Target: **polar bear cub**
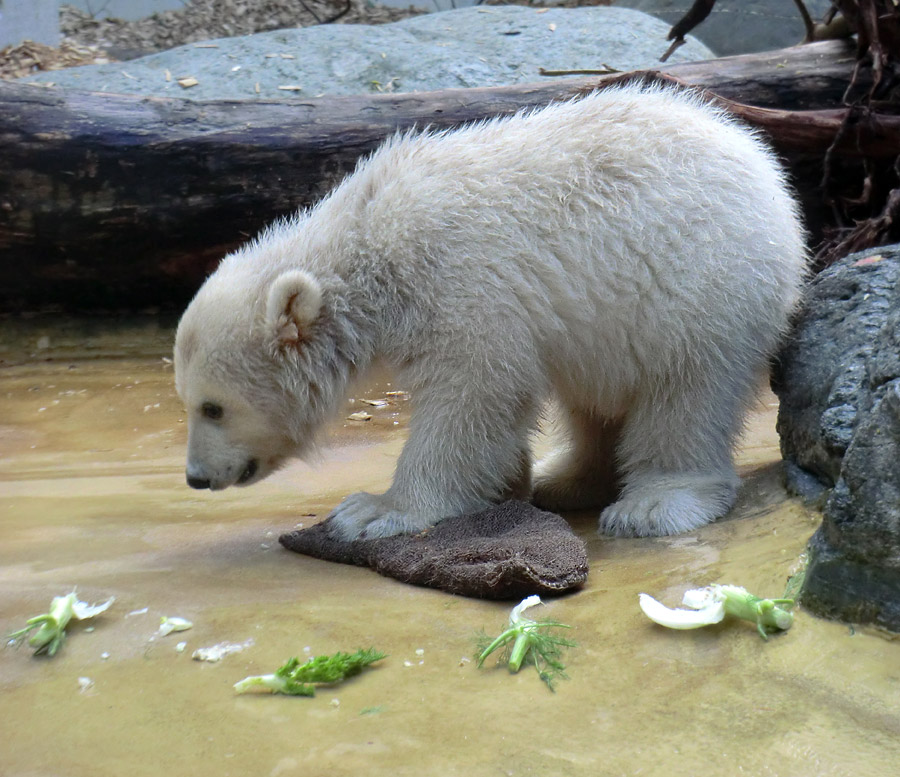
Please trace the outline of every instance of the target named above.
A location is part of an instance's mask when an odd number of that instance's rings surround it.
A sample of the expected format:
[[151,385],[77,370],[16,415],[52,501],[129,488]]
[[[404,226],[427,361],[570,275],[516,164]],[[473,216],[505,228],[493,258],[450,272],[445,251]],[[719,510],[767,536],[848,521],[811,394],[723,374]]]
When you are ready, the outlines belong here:
[[[426,529],[444,518],[474,511],[509,496],[528,498],[551,510],[600,507],[600,530],[616,535],[665,535],[692,530],[727,513],[735,500],[737,481],[730,454],[753,390],[785,327],[804,274],[806,255],[798,211],[774,156],[755,133],[688,92],[632,85],[452,131],[395,135],[314,208],[273,226],[252,243],[225,258],[184,313],[175,339],[176,387],[188,411],[187,482],[197,489],[256,483],[289,458],[309,451],[322,424],[336,413],[350,380],[378,358],[392,365],[416,405],[392,484],[385,494],[354,493],[334,508],[332,526],[343,538],[380,537]],[[553,396],[563,409],[568,442],[532,473],[529,440],[545,402]]]

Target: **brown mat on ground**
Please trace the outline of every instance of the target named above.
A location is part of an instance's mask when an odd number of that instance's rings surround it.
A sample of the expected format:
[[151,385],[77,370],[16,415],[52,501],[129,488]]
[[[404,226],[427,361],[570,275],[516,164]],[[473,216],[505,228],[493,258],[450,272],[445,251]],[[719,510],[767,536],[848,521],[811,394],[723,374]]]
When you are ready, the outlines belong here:
[[540,510],[524,502],[508,501],[479,513],[445,520],[426,532],[371,540],[342,541],[329,535],[328,520],[307,528],[282,535],[278,540],[285,548],[321,559],[370,567],[381,574],[407,583],[436,588],[459,595],[492,599],[512,599],[534,594],[558,594],[582,586],[588,574],[586,547],[561,516]]

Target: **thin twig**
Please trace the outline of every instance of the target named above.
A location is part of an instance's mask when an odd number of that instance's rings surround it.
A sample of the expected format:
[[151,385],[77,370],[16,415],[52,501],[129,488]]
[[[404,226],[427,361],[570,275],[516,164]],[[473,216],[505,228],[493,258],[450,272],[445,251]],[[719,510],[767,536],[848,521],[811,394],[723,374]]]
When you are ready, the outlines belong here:
[[683,38],[678,38],[673,41],[665,53],[661,56],[659,61],[663,63],[667,61],[669,58],[678,48],[686,43],[686,40]]
[[[820,268],[853,251],[879,245],[888,240],[896,239],[900,225],[900,189],[897,185],[900,174],[900,155],[894,152],[893,172],[863,154],[863,181],[853,193],[846,190],[857,183],[855,173],[846,176],[849,180],[842,188],[846,193],[839,191],[835,160],[839,152],[839,145],[846,145],[848,134],[852,131],[858,142],[865,135],[877,134],[887,121],[890,113],[879,112],[877,98],[885,95],[890,106],[892,91],[898,83],[898,40],[900,36],[900,13],[895,4],[877,0],[836,0],[833,7],[839,8],[842,18],[857,35],[857,60],[842,101],[849,108],[823,159],[822,189],[825,203],[831,207],[836,228],[815,257]],[[858,89],[861,74],[871,72],[872,82],[867,92]]]
[[591,75],[606,75],[624,72],[619,69],[613,68],[603,63],[602,69],[585,69],[563,70],[552,70],[539,67],[538,71],[540,75],[545,76]]
[[313,17],[317,24],[322,24],[322,21],[319,17],[305,1],[306,0],[299,0],[300,5]]
[[346,6],[341,10],[331,17],[327,19],[325,23],[332,23],[336,21],[346,15],[351,10],[352,6],[352,0],[347,0]]

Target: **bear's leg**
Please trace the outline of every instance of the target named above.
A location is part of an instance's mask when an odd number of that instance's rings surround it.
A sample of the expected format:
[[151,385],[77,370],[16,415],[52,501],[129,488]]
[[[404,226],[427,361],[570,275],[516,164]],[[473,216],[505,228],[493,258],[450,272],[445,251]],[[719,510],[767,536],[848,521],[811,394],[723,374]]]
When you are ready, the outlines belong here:
[[689,531],[721,517],[734,505],[739,481],[731,460],[731,449],[741,425],[742,410],[749,383],[726,378],[712,384],[685,390],[686,382],[672,382],[641,398],[630,409],[622,431],[618,460],[623,477],[623,486],[619,499],[603,511],[600,518],[600,532],[621,536],[664,536]]
[[537,464],[535,469],[532,501],[536,506],[553,511],[579,510],[606,506],[615,500],[617,489],[615,451],[622,424],[583,410],[570,409],[565,417],[569,441]]
[[502,500],[520,500],[527,501],[531,498],[532,488],[532,459],[530,447],[523,441],[518,456],[517,467],[512,477],[507,480],[501,496]]
[[344,540],[369,539],[424,531],[444,518],[478,511],[505,498],[526,498],[530,489],[530,457],[528,435],[535,422],[536,412],[532,399],[512,400],[508,386],[470,394],[462,386],[458,393],[445,388],[433,394],[427,389],[414,394],[417,404],[410,426],[409,438],[401,453],[392,485],[384,494],[357,493],[348,497],[331,512],[332,531]]

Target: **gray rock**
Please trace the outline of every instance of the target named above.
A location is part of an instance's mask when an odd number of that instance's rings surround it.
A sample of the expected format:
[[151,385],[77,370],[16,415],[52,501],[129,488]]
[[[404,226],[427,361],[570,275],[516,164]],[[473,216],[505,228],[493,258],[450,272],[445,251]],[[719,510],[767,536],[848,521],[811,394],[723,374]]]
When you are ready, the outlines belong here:
[[[800,14],[792,0],[718,0],[711,13],[692,33],[720,56],[765,51],[794,45],[803,41],[805,30]],[[651,14],[667,22],[670,27],[680,20],[693,4],[693,0],[613,0],[613,5],[637,9]],[[831,5],[831,0],[804,0],[814,21],[819,21]]]
[[772,381],[781,401],[778,422],[789,487],[807,498],[824,498],[823,523],[810,542],[810,560],[802,595],[803,604],[812,611],[841,620],[872,623],[900,632],[900,245],[854,254],[822,272],[811,284],[791,338],[781,354]]
[[[546,10],[514,6],[490,6],[430,14],[387,25],[327,25],[271,32],[188,45],[125,63],[88,66],[38,74],[24,80],[95,91],[202,99],[307,98],[319,95],[357,94],[378,91],[408,92],[446,88],[504,85],[542,80],[538,69],[596,69],[607,65],[622,71],[655,66],[666,47],[667,24],[650,16],[625,8],[595,7]],[[672,61],[690,61],[711,58],[712,52],[694,39],[677,51]],[[185,89],[176,82],[188,76],[198,80],[198,85]]]
[[820,273],[811,284],[790,340],[783,350],[774,378],[774,386],[781,399],[778,428],[784,458],[816,477],[825,489],[833,487],[839,478],[843,459],[851,441],[859,411],[871,406],[871,369],[885,370],[873,359],[885,357],[878,344],[896,295],[900,278],[900,249],[883,248],[877,251],[881,261],[858,264],[867,254],[854,254]]

